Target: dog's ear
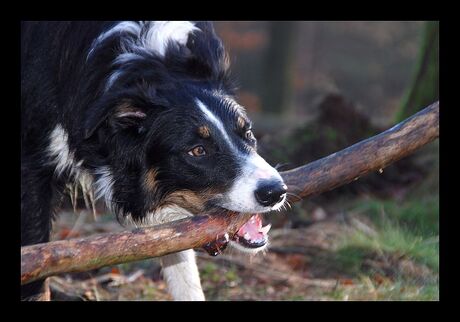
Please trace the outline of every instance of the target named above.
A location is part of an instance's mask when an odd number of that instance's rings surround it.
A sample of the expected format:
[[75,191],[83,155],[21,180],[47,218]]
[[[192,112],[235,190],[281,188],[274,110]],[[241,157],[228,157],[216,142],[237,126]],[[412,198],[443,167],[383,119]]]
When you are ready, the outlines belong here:
[[142,122],[146,117],[146,114],[144,110],[131,104],[128,102],[124,102],[116,107],[113,115],[109,119],[109,124],[116,130],[132,128],[140,129]]
[[222,40],[217,35],[211,22],[205,21],[200,21],[195,23],[195,26],[201,31],[190,33],[187,43],[187,47],[191,54],[187,64],[187,71],[196,77],[205,78],[210,78],[220,80],[222,85],[230,92],[234,92],[235,89],[235,85],[230,75],[230,58],[224,47]]
[[144,109],[136,106],[129,101],[125,101],[108,110],[107,112],[102,109],[97,110],[100,112],[91,115],[85,125],[85,139],[89,138],[104,124],[108,126],[112,131],[116,132],[121,130],[132,129],[139,133],[143,132],[144,128],[142,124],[147,115]]

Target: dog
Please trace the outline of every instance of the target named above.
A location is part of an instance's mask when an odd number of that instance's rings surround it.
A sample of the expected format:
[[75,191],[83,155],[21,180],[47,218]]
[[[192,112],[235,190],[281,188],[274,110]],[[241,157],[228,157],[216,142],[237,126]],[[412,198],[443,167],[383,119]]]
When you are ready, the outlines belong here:
[[[132,22],[95,22],[81,21],[77,22],[21,22],[21,246],[49,242],[55,210],[62,199],[66,186],[80,186],[96,199],[103,199],[122,225],[151,226],[195,215],[222,212],[255,213],[232,239],[229,244],[243,251],[257,252],[267,247],[269,226],[263,226],[260,214],[281,208],[285,204],[287,188],[277,170],[257,154],[256,140],[251,129],[252,125],[244,109],[235,99],[236,88],[230,73],[228,56],[211,23],[183,21]],[[187,250],[162,257],[163,275],[173,300],[205,300],[193,250]],[[44,280],[21,285],[21,299],[39,299],[44,293]]]

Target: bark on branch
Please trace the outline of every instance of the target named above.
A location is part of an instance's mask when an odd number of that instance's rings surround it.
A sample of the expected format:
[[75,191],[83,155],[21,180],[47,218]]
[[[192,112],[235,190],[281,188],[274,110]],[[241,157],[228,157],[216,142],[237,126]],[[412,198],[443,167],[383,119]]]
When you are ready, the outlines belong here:
[[[97,235],[92,237],[66,240],[21,247],[21,285],[43,278],[65,272],[79,272],[122,263],[160,256],[187,249],[201,247],[226,233],[232,235],[250,218],[251,214],[224,214],[226,215],[197,216],[150,228],[144,228],[127,231]],[[288,191],[302,198],[327,191],[350,182],[368,173],[379,170],[400,159],[411,154],[419,148],[439,137],[439,103],[438,101],[409,118],[386,131],[326,157],[303,166],[281,173],[288,187]],[[290,202],[301,200],[291,196]]]

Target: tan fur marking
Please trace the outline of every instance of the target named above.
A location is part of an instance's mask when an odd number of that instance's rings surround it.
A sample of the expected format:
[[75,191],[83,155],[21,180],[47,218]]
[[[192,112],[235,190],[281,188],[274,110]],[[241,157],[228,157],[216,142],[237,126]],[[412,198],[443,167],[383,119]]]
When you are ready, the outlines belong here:
[[239,116],[237,119],[237,125],[239,129],[243,129],[246,124],[246,122],[243,117]]
[[165,203],[170,204],[174,204],[179,206],[195,214],[198,214],[203,211],[205,201],[203,197],[194,192],[190,191],[178,191],[171,194],[166,198]]
[[133,107],[131,102],[126,100],[124,100],[117,106],[116,110],[116,114],[117,116],[124,113],[130,112],[134,112],[135,110],[135,108]]
[[216,195],[216,192],[212,192],[211,190],[207,190],[203,192],[195,192],[187,190],[180,191],[172,192],[169,196],[168,195],[161,206],[162,207],[166,205],[171,204],[177,205],[185,209],[194,214],[201,214],[204,210],[205,203],[211,199]]
[[210,132],[208,127],[206,126],[200,126],[198,129],[198,131],[199,135],[203,138],[209,138],[210,136]]
[[145,180],[144,182],[146,187],[148,191],[155,191],[156,189],[157,182],[156,179],[157,173],[158,173],[156,169],[152,169],[148,170],[145,176]]

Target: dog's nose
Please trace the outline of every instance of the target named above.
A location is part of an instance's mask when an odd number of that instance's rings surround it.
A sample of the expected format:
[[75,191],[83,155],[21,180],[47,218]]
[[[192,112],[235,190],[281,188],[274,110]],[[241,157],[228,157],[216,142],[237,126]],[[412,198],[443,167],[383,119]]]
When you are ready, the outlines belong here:
[[287,190],[287,186],[282,182],[278,180],[265,180],[260,182],[257,186],[257,188],[254,193],[256,199],[261,205],[266,207],[273,206],[278,203],[283,199],[286,194]]

